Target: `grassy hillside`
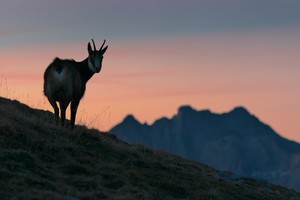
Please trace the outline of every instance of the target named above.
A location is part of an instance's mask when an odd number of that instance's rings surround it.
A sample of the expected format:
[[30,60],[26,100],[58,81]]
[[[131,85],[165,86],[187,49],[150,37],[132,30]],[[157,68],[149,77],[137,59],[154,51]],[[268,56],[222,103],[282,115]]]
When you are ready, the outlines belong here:
[[207,166],[156,150],[146,148],[141,145],[129,145],[108,134],[104,133],[81,126],[77,126],[73,132],[63,128],[56,127],[53,123],[53,115],[49,112],[32,109],[16,101],[0,98],[0,199],[63,199],[67,200],[96,199],[222,199],[226,200],[247,199],[259,199],[274,200],[278,199],[293,200],[300,199],[300,194],[292,190],[244,177],[236,177],[228,172],[221,172]]

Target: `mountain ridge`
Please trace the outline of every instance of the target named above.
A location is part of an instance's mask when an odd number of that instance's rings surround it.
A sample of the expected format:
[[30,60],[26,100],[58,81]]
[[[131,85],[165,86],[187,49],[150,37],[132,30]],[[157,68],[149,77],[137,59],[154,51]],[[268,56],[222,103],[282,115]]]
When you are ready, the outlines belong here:
[[[175,117],[182,114],[193,113],[199,113],[199,112],[203,114],[210,114],[218,116],[221,115],[225,115],[239,113],[244,113],[245,115],[249,115],[254,117],[256,118],[255,116],[250,114],[250,113],[245,107],[241,106],[237,106],[232,109],[228,112],[215,113],[210,110],[211,109],[206,109],[198,110],[194,109],[191,105],[183,105],[179,107],[176,114],[169,118],[164,116],[159,118],[155,120],[150,124],[139,121],[134,115],[135,114],[130,114],[126,115],[122,121],[119,124],[123,122],[124,120],[128,120],[128,119],[137,121],[139,124],[144,125],[152,126],[153,125],[158,121],[163,120],[170,120]],[[115,126],[118,125],[117,123]]]
[[211,199],[248,200],[256,199],[261,200],[295,200],[300,198],[300,193],[286,188],[250,178],[237,176],[229,172],[217,170],[208,166],[157,150],[147,148],[142,145],[130,145],[107,133],[77,125],[74,131],[64,128],[55,126],[53,113],[46,111],[33,109],[21,103],[0,97],[0,193],[1,199],[67,199],[71,200],[88,199],[194,199],[207,200]]
[[300,152],[300,144],[296,142],[286,139],[277,133],[268,125],[260,121],[256,116],[251,114],[247,109],[241,106],[235,107],[231,111],[219,114],[213,113],[208,110],[198,110],[186,105],[179,107],[177,114],[170,118],[161,118],[155,121],[150,125],[142,124],[132,116],[135,119],[137,126],[127,124],[123,121],[111,129],[110,132],[126,142],[133,143],[140,143],[152,147],[160,149],[203,163],[207,164],[222,170],[228,170],[240,175],[244,175],[267,180],[300,190],[300,184],[295,180],[300,177],[292,175],[294,173],[298,174],[298,170],[292,164]]

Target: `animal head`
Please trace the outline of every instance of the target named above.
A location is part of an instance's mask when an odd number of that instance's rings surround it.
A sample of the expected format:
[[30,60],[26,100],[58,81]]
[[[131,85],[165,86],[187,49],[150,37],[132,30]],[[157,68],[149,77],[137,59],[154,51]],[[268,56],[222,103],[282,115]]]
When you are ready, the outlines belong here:
[[96,48],[96,46],[93,39],[92,39],[94,51],[92,48],[90,42],[88,44],[88,51],[89,55],[88,60],[88,66],[91,71],[95,73],[99,73],[102,67],[102,64],[103,56],[107,49],[109,47],[107,46],[103,48],[104,45],[106,41],[105,39],[102,45],[98,51]]

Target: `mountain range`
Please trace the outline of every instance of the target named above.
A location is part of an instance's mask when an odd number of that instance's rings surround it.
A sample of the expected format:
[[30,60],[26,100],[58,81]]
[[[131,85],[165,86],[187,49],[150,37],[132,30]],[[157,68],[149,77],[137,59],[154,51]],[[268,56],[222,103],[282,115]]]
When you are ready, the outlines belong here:
[[294,190],[246,177],[237,176],[229,172],[221,171],[200,163],[189,160],[158,150],[148,148],[143,145],[130,145],[118,139],[113,135],[80,125],[76,125],[72,132],[67,128],[55,125],[53,113],[43,110],[33,109],[19,102],[0,97],[0,200],[23,199],[39,199],[72,200],[84,199],[88,200],[109,199],[171,199],[228,200],[271,200],[295,200],[300,199],[300,193]]
[[300,191],[300,144],[286,139],[281,136],[270,127],[251,114],[243,107],[237,107],[229,112],[220,114],[213,113],[208,110],[196,110],[189,106],[183,106],[178,109],[178,113],[171,118],[164,117],[155,121],[152,125],[144,124],[140,123],[133,115],[128,115],[122,122],[111,129],[110,132],[119,138],[129,143],[139,143],[147,146],[156,148],[179,155],[185,158],[207,164],[221,170],[227,170],[239,175],[252,177],[288,187]]

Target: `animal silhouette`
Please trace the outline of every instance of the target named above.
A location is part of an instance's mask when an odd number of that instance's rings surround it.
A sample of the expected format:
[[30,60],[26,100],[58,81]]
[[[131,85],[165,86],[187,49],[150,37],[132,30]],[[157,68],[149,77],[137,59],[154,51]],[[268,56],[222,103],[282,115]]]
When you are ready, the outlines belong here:
[[74,127],[76,116],[77,109],[81,99],[85,93],[87,80],[88,81],[95,73],[99,73],[102,67],[103,56],[109,46],[104,47],[106,41],[105,40],[99,50],[97,50],[94,40],[92,39],[94,49],[93,50],[89,41],[87,48],[88,52],[88,57],[81,62],[77,62],[74,60],[55,58],[53,62],[49,65],[45,71],[44,76],[44,93],[54,110],[56,124],[58,125],[59,117],[59,109],[57,103],[58,101],[59,105],[61,114],[61,123],[63,127],[65,124],[66,110],[71,102],[71,120],[70,124],[72,130]]

